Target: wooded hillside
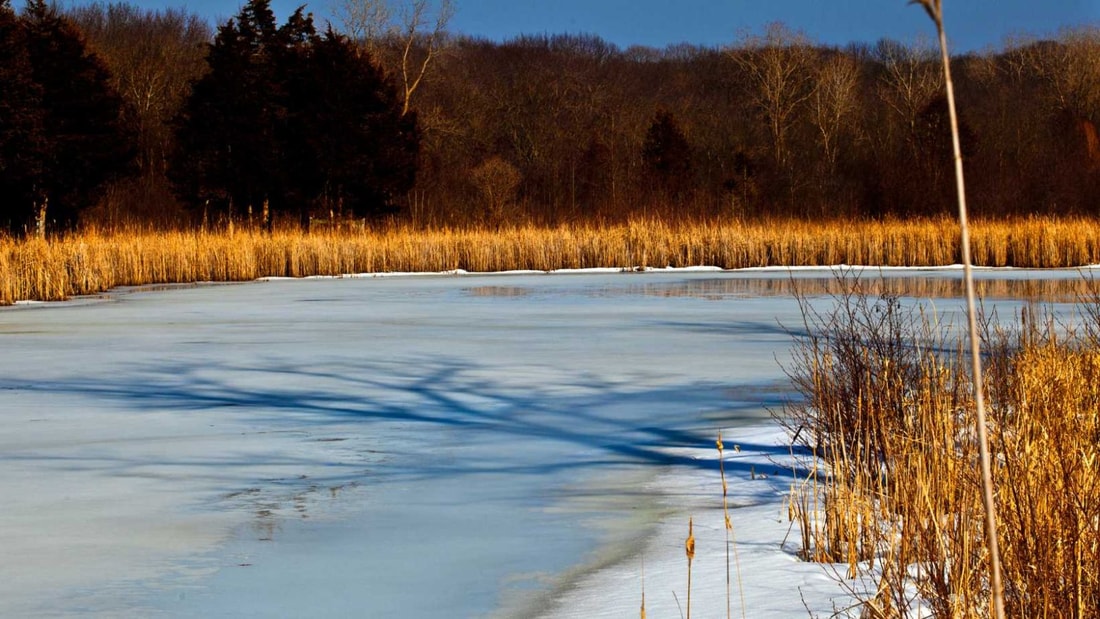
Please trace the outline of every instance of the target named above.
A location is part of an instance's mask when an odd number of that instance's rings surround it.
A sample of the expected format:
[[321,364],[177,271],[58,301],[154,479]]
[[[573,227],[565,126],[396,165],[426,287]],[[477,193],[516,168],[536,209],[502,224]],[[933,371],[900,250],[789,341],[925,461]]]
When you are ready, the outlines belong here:
[[[621,221],[640,216],[668,218],[881,218],[950,213],[953,188],[944,96],[932,46],[887,40],[838,48],[821,46],[779,24],[724,47],[619,48],[591,35],[531,36],[500,43],[420,30],[378,32],[369,40],[322,31],[302,12],[277,25],[265,0],[251,0],[233,21],[215,28],[181,11],[153,12],[123,4],[79,6],[60,13],[37,1],[18,14],[0,0],[0,110],[0,172],[4,188],[0,218],[14,232],[29,230],[38,206],[46,200],[57,224],[188,226],[232,218],[261,220],[265,203],[276,218],[396,217],[417,225],[445,225]],[[1085,26],[1050,40],[1020,40],[1000,50],[954,58],[972,210],[979,217],[1035,214],[1095,216],[1100,197],[1100,27]],[[88,83],[104,82],[96,120],[57,101],[58,78],[33,49],[45,23],[84,47]],[[419,86],[410,93],[401,66],[432,56]],[[74,113],[88,122],[61,136],[48,133],[58,123],[44,118]],[[87,166],[89,172],[71,180],[66,156]]]

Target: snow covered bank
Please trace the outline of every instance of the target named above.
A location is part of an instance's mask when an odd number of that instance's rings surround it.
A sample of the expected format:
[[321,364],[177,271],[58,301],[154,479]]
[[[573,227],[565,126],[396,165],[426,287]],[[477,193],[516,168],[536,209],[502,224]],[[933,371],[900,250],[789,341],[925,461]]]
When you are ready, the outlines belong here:
[[853,604],[833,566],[803,562],[796,556],[801,544],[799,530],[788,519],[788,501],[793,476],[785,432],[773,424],[727,429],[723,435],[733,537],[729,558],[730,592],[727,598],[727,561],[721,481],[715,447],[676,448],[675,455],[709,463],[706,468],[690,471],[677,468],[649,483],[648,490],[660,496],[666,514],[645,544],[624,561],[581,578],[571,586],[548,616],[554,619],[639,616],[644,584],[646,612],[649,617],[679,617],[687,602],[687,563],[684,544],[688,535],[688,516],[694,520],[695,555],[692,567],[692,616],[713,618],[726,616],[728,598],[732,616],[766,619],[813,615],[828,616]]

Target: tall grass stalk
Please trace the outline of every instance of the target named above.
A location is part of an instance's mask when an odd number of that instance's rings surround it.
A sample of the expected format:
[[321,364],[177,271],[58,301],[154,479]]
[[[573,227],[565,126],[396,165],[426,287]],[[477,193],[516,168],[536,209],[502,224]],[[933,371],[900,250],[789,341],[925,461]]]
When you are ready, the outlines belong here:
[[692,565],[695,554],[695,539],[693,533],[693,518],[689,517],[689,534],[685,542],[685,552],[687,559],[687,582],[686,605],[686,618],[691,619],[691,600],[692,578]]
[[964,276],[966,284],[967,312],[972,370],[977,419],[976,418],[985,520],[985,538],[989,556],[989,569],[993,612],[995,619],[1004,619],[1004,597],[997,532],[997,520],[987,430],[986,412],[983,389],[981,354],[977,320],[976,296],[974,287],[970,251],[970,240],[964,174],[957,113],[950,67],[950,60],[943,19],[942,0],[918,0],[934,22],[937,30],[951,128]]
[[726,538],[726,580],[727,618],[731,617],[731,583],[730,562],[731,548],[733,556],[738,582],[742,617],[748,617],[741,579],[741,573],[732,521],[729,514],[728,501],[728,485],[724,470],[724,445],[722,439],[721,431],[719,431],[716,445],[718,453],[723,500],[724,527]]

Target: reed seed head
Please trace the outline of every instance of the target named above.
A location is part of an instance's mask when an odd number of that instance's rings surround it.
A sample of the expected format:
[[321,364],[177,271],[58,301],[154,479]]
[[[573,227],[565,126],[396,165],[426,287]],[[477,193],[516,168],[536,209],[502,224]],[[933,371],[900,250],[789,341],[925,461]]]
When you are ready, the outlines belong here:
[[685,544],[685,549],[687,558],[690,564],[695,555],[695,539],[693,533],[693,519],[689,516],[689,534]]

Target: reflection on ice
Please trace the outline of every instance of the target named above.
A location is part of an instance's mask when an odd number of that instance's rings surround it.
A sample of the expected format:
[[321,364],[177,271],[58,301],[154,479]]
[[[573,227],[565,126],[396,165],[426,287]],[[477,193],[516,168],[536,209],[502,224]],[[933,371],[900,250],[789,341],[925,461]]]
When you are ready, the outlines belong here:
[[[888,294],[905,297],[940,299],[962,297],[965,291],[961,272],[941,271],[930,273],[912,269],[903,272],[869,269],[826,270],[767,276],[726,275],[668,281],[654,282],[627,278],[623,280],[586,288],[584,294],[593,296],[622,297],[648,296],[669,298],[680,297],[714,300],[743,297],[833,296],[852,290],[874,295]],[[1055,272],[1029,271],[1030,275],[1006,275],[1004,271],[994,273],[995,277],[978,278],[975,290],[985,300],[1016,299],[1049,302],[1071,302],[1096,296],[1098,286],[1088,274],[1063,270]],[[535,286],[531,287],[488,285],[467,288],[466,293],[478,297],[520,297],[533,294],[546,295],[575,295],[578,291],[573,287]]]

